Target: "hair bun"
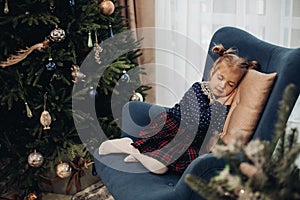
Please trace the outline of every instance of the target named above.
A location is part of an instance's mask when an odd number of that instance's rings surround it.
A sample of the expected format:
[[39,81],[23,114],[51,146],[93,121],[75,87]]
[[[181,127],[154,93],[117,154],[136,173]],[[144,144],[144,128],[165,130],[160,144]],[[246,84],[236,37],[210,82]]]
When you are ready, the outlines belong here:
[[226,51],[223,45],[221,44],[217,44],[219,45],[214,45],[213,49],[212,47],[212,52],[215,54],[217,54],[221,56],[224,55],[224,54]]
[[238,51],[232,48],[230,48],[226,50],[222,44],[215,44],[213,48],[212,47],[212,52],[215,54],[219,54],[217,55],[222,56],[226,54],[232,54],[232,53],[234,54]]
[[260,65],[257,61],[250,61],[248,64],[248,69],[252,69],[257,70],[259,69]]

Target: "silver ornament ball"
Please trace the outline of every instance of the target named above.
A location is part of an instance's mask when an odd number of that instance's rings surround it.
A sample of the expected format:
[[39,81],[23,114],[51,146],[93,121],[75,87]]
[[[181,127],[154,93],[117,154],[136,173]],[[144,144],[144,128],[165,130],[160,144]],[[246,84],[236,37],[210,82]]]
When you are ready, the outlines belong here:
[[65,39],[66,35],[64,30],[60,28],[55,28],[55,29],[51,31],[50,36],[50,40],[54,42],[60,42]]
[[130,77],[128,73],[127,74],[126,70],[124,70],[122,75],[121,76],[120,80],[123,82],[128,83],[129,83],[131,78]]
[[34,152],[29,154],[28,159],[28,164],[33,167],[40,167],[43,163],[44,159],[41,153],[34,151]]

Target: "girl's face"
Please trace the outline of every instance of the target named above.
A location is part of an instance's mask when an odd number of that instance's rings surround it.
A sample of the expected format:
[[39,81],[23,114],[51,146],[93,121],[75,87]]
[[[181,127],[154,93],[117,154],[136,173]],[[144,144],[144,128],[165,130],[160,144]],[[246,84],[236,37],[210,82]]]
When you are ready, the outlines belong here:
[[209,80],[209,85],[213,93],[216,97],[221,97],[228,96],[237,86],[243,75],[239,70],[232,70],[232,67],[228,67],[227,63],[225,62],[221,62],[216,66],[217,70],[212,70],[210,75],[211,77],[210,82]]

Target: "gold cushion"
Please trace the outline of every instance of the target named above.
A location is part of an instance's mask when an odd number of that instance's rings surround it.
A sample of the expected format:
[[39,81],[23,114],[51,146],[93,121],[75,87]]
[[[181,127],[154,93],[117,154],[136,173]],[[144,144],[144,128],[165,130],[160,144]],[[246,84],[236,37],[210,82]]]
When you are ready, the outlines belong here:
[[255,70],[249,70],[241,82],[237,89],[237,92],[232,102],[228,115],[224,124],[223,132],[221,133],[221,137],[226,144],[230,142],[233,137],[235,138],[237,137],[242,138],[244,143],[248,142],[254,131],[257,125],[259,119],[264,107],[267,100],[272,87],[277,73],[266,74]]

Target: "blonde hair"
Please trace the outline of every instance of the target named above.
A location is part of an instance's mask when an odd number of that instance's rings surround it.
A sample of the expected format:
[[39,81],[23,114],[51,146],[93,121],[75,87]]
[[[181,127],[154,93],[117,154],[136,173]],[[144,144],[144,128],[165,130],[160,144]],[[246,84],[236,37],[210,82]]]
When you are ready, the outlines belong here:
[[256,61],[249,61],[246,59],[237,55],[237,50],[230,48],[226,50],[222,44],[215,44],[213,48],[212,47],[212,52],[219,55],[219,57],[214,63],[212,69],[215,72],[218,68],[218,64],[222,62],[226,62],[228,67],[230,67],[235,71],[242,74],[242,77],[244,77],[246,73],[247,73],[249,69],[258,69],[259,65],[260,64]]

